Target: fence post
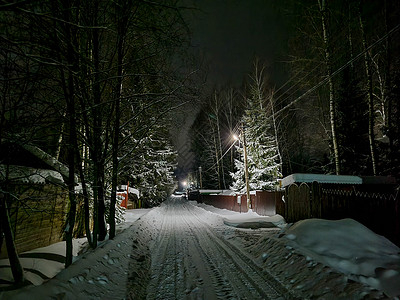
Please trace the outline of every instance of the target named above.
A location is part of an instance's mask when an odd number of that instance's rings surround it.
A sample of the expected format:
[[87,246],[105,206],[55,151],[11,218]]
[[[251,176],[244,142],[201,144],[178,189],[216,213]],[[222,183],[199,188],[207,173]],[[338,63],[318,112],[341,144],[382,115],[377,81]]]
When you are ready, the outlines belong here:
[[321,188],[319,183],[315,181],[311,183],[311,217],[314,218],[321,218]]
[[287,221],[289,222],[293,222],[297,221],[296,219],[295,204],[296,198],[298,191],[298,186],[294,183],[293,182],[287,189],[286,196],[287,210],[286,208],[287,216]]
[[289,209],[289,192],[290,184],[289,186],[285,188],[284,194],[285,200],[285,206],[284,208],[285,214],[284,216],[287,222],[290,222]]

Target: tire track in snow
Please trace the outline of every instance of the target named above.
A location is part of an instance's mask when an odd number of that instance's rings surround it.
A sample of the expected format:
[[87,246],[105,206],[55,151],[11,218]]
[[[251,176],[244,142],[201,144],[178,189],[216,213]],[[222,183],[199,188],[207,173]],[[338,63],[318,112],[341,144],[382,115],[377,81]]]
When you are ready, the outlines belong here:
[[160,227],[158,235],[151,248],[152,262],[152,271],[151,280],[147,289],[147,299],[292,299],[284,288],[269,275],[265,273],[249,258],[218,234],[201,216],[205,212],[184,201],[172,198],[159,208],[158,216],[162,216],[162,220],[157,220]]
[[266,277],[264,272],[250,259],[248,258],[238,249],[217,234],[214,229],[201,218],[191,209],[186,207],[191,214],[190,220],[192,224],[197,223],[194,227],[198,234],[203,236],[201,240],[208,241],[207,245],[210,249],[210,253],[219,253],[218,261],[221,265],[224,272],[236,294],[241,299],[285,299],[284,295],[288,294],[287,290],[281,288],[278,282],[272,278]]
[[[165,211],[162,220],[153,220],[153,222],[160,222],[161,224],[158,235],[154,244],[156,247],[151,247],[151,279],[147,289],[147,299],[174,299],[176,283],[175,276],[176,271],[175,268],[175,259],[176,255],[175,246],[175,240],[174,219],[170,216],[173,211],[170,206],[165,206]],[[157,208],[162,209],[164,208]]]
[[[194,228],[193,223],[184,214],[180,214],[181,220],[185,226],[188,236],[190,236],[191,252],[191,257],[195,256],[195,259],[191,260],[191,267],[193,268],[198,271],[197,278],[197,280],[200,284],[190,290],[189,289],[186,294],[190,294],[193,290],[197,292],[196,296],[201,296],[200,299],[227,299],[234,298],[234,294],[229,282],[226,281],[221,267],[212,256],[213,252],[207,251],[204,246],[204,240],[199,238],[199,232]],[[184,212],[188,213],[187,207],[181,206],[185,208]]]

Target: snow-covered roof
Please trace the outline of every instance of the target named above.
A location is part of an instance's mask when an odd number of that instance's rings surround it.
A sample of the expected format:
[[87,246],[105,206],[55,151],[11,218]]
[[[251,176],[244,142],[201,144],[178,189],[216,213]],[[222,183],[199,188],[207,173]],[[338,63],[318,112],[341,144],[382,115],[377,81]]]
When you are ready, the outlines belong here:
[[316,181],[320,183],[324,183],[345,184],[362,184],[363,182],[362,178],[358,176],[344,175],[329,175],[317,174],[299,173],[295,173],[283,178],[281,182],[281,186],[284,187],[288,186],[293,183],[312,182]]
[[[132,194],[136,194],[138,198],[140,198],[140,194],[139,190],[131,187],[129,187],[128,193]],[[125,191],[127,191],[127,185],[121,185],[120,188],[120,190]]]
[[[56,184],[62,184],[64,183],[62,175],[58,172],[53,170],[41,169],[37,169],[28,167],[11,165],[9,167],[8,181],[9,180],[13,182],[24,183],[41,184],[45,184],[46,182],[50,182]],[[5,180],[6,174],[6,170],[7,166],[3,165],[0,165],[0,180]]]
[[[52,169],[58,174],[57,177],[61,175],[65,179],[69,177],[69,167],[62,163],[52,156],[35,145],[20,143],[16,144],[7,140],[2,140],[2,141],[6,147],[9,147],[8,151],[13,151],[16,156],[8,163],[15,166],[21,166],[21,168],[29,168],[37,170],[42,170],[41,173],[45,170],[50,174]],[[18,158],[18,155],[24,156],[21,162]],[[75,175],[75,182],[78,182],[78,177],[79,176]],[[13,145],[11,149],[9,145]]]
[[201,189],[199,190],[200,194],[221,194],[228,195],[232,194],[232,190],[224,190],[220,189],[216,190],[208,189]]
[[[69,174],[69,168],[65,165],[58,161],[58,160],[36,146],[26,144],[22,146],[22,147],[43,161],[48,165],[53,168],[62,175],[66,178],[68,178]],[[75,181],[79,181],[77,179],[77,177]]]

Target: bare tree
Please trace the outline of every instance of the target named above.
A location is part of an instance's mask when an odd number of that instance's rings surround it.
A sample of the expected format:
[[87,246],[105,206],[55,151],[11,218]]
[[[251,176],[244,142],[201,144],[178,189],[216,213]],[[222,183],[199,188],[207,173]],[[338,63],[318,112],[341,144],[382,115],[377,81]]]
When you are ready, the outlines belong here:
[[318,0],[319,7],[321,15],[322,27],[324,44],[325,56],[325,62],[327,69],[327,74],[329,89],[329,111],[330,115],[331,135],[333,147],[336,174],[339,175],[341,170],[340,161],[339,147],[336,134],[336,111],[335,102],[334,87],[332,75],[331,47],[331,41],[329,29],[329,21],[327,4],[327,0]]
[[368,47],[366,37],[364,22],[361,12],[361,3],[360,1],[358,13],[358,16],[362,38],[362,42],[364,53],[364,60],[366,76],[366,88],[367,92],[368,112],[368,133],[371,159],[373,175],[377,175],[376,158],[375,133],[374,135],[375,119],[374,102],[372,82],[372,71],[371,66],[370,55],[368,51]]

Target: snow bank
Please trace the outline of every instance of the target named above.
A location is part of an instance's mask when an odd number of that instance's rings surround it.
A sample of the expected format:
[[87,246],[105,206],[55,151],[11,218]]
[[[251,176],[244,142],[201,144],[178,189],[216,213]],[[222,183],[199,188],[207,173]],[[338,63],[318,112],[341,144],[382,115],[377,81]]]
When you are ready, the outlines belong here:
[[[34,285],[41,285],[46,280],[55,276],[64,269],[65,255],[65,242],[59,242],[48,246],[39,248],[20,254],[20,261],[25,271],[25,278]],[[13,277],[11,271],[10,264],[8,259],[0,259],[0,279],[9,282],[13,282]],[[73,255],[76,260],[79,253],[86,243],[86,238],[73,239]]]
[[[70,271],[64,269],[65,264],[66,242],[59,242],[45,247],[39,248],[20,254],[20,260],[24,270],[26,279],[31,282],[35,287],[43,284],[49,279],[53,278],[63,271],[67,275]],[[144,214],[148,213],[152,209],[137,209],[125,211],[125,223],[121,224],[117,226],[117,234],[130,227],[136,221],[141,218]],[[84,257],[87,251],[93,252],[88,245],[86,238],[81,238],[79,239],[73,239],[73,261],[74,263]],[[12,283],[13,281],[13,277],[11,271],[10,264],[8,259],[0,259],[0,281],[6,286],[7,282]],[[107,243],[115,243],[115,242],[107,240],[99,243],[98,248],[104,248]],[[2,294],[0,291],[0,300],[8,297],[7,293]],[[130,253],[131,249],[127,248],[127,253]]]
[[224,209],[220,209],[213,206],[202,203],[198,203],[195,201],[188,201],[189,203],[193,205],[201,208],[212,213],[222,216],[225,215],[235,215],[240,213],[236,212],[230,210]]
[[[347,219],[334,221],[318,219],[310,219],[297,222],[292,227],[287,227],[284,219],[279,215],[269,217],[259,216],[256,212],[241,213],[220,209],[193,201],[191,203],[221,217],[226,225],[244,228],[257,228],[277,226],[283,228],[283,239],[278,239],[286,244],[285,250],[292,251],[288,254],[284,254],[279,246],[275,251],[269,247],[276,247],[271,237],[260,240],[251,246],[252,251],[259,254],[263,262],[268,257],[284,256],[279,258],[284,262],[296,252],[305,257],[308,268],[319,267],[313,261],[329,267],[347,276],[348,278],[384,292],[391,297],[400,296],[400,249],[384,237],[376,234],[366,227],[352,219]],[[324,282],[321,278],[329,278],[322,270],[314,280]],[[278,266],[278,272],[287,273],[287,265],[281,270]],[[277,261],[268,263],[271,268],[278,265]],[[303,263],[299,258],[299,269]],[[299,275],[303,272],[298,270]],[[295,267],[289,264],[291,268]]]
[[400,248],[395,245],[382,236],[376,234],[363,225],[352,219],[346,219],[334,221],[318,219],[308,219],[296,223],[285,231],[285,236],[291,246],[299,250],[305,255],[333,268],[342,273],[347,274],[350,278],[369,285],[377,289],[382,290],[391,297],[400,295]]
[[254,212],[250,210],[249,212],[245,213],[237,214],[222,218],[226,225],[241,228],[251,228],[253,229],[260,228],[283,227],[286,223],[283,217],[279,215],[269,216],[261,216]]
[[269,216],[262,216],[251,210],[245,213],[241,213],[225,209],[221,209],[205,204],[194,201],[189,201],[191,204],[213,213],[222,217],[224,224],[230,226],[240,228],[253,228],[251,229],[264,228],[279,227],[281,228],[285,226],[286,222],[283,217],[279,215]]

